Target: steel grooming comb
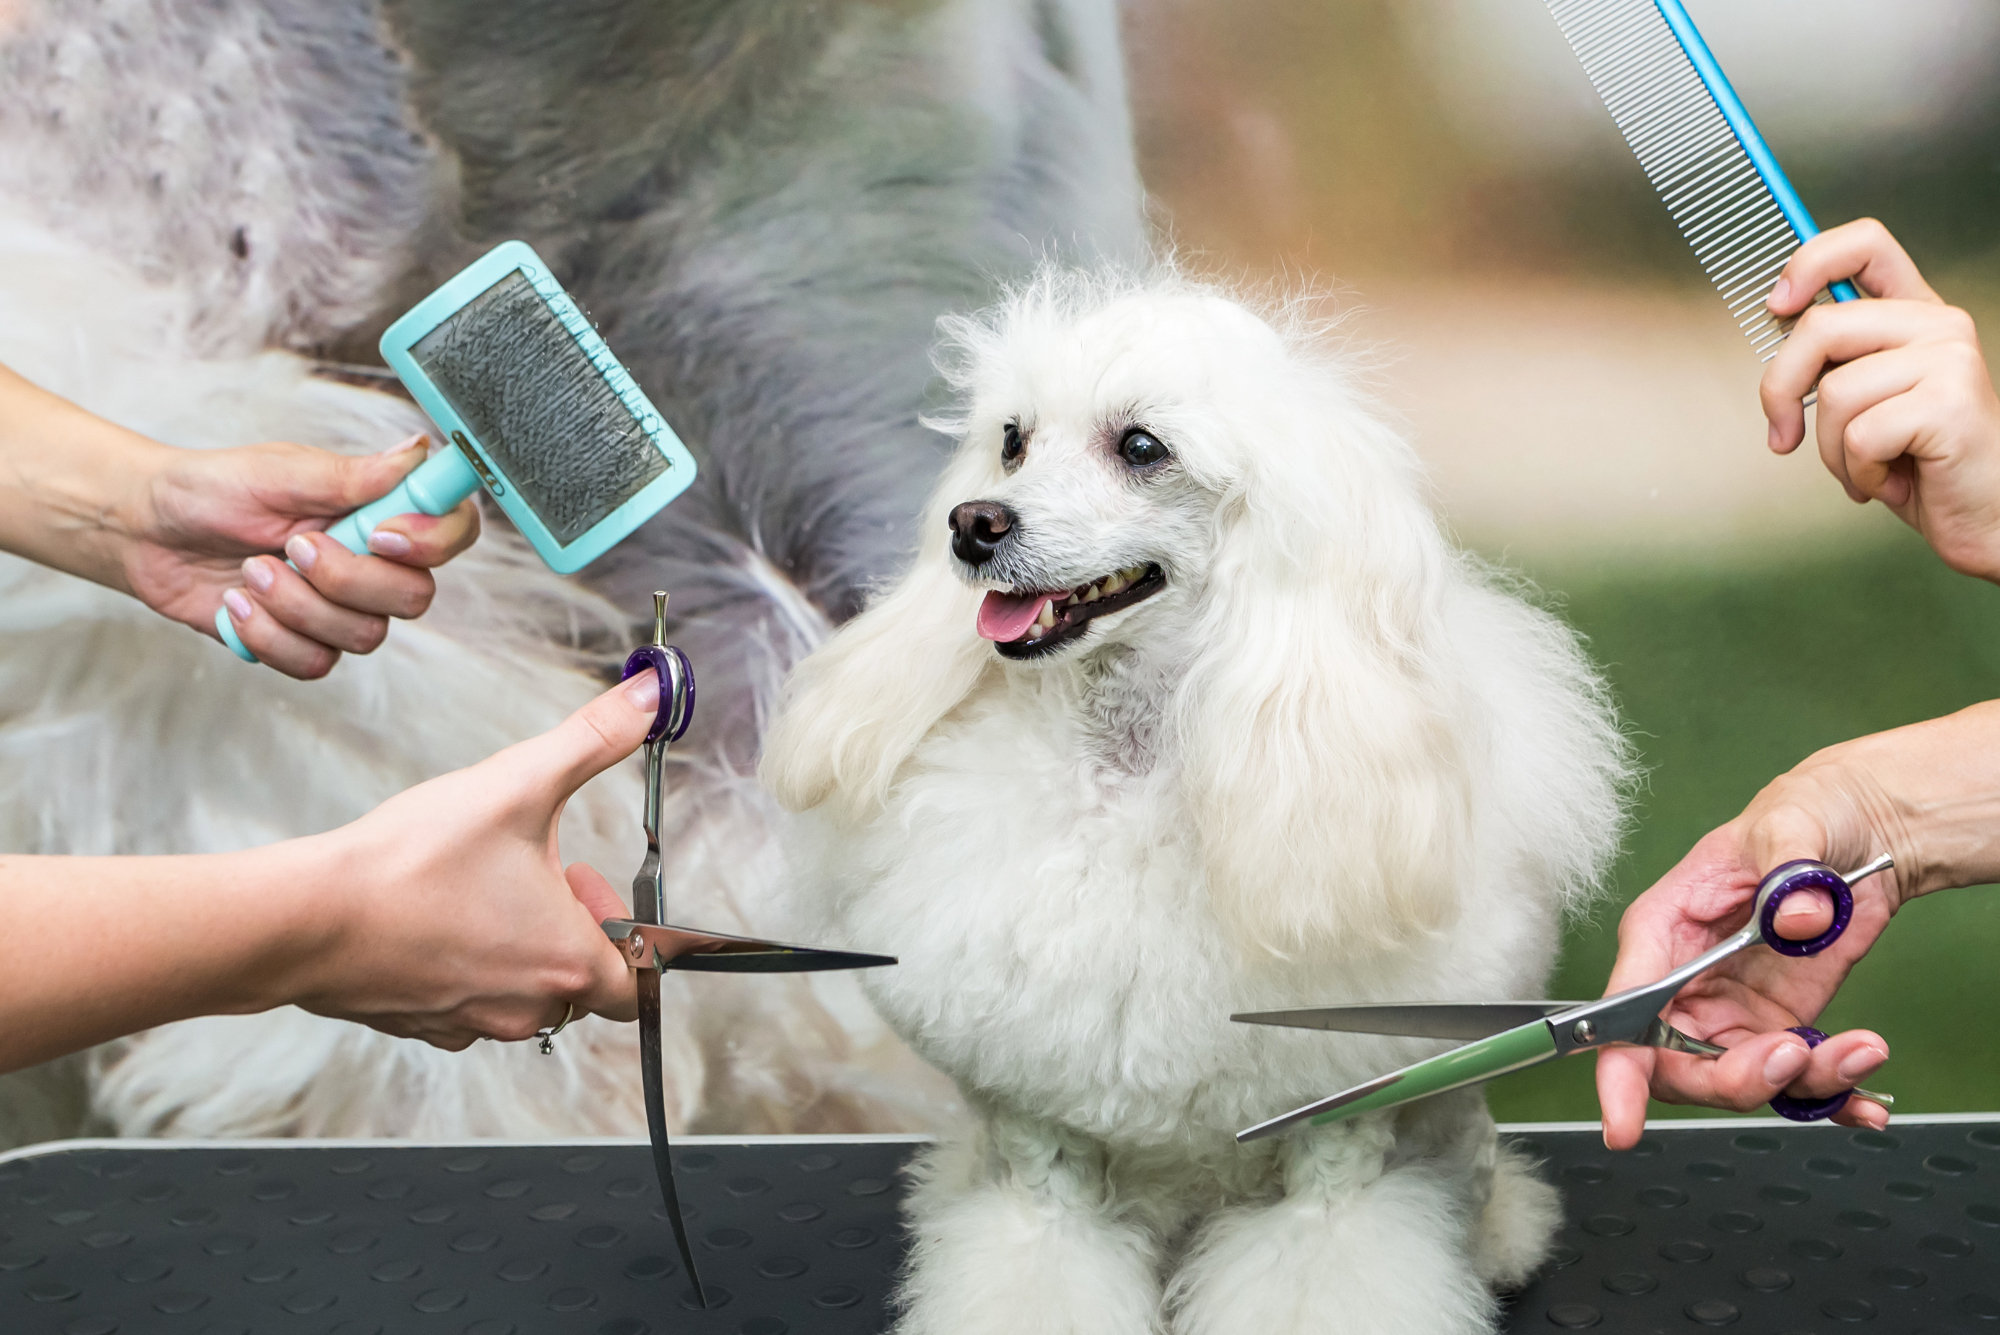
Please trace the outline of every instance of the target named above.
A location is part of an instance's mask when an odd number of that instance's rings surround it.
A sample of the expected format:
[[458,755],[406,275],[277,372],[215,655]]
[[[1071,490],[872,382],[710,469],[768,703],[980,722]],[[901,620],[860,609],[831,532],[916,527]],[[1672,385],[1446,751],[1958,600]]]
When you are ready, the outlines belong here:
[[[1760,360],[1770,360],[1796,319],[1777,320],[1763,304],[1792,253],[1819,231],[1679,0],[1546,0],[1547,6],[1645,172]],[[1860,295],[1848,281],[1831,285],[1830,299],[1849,302]]]

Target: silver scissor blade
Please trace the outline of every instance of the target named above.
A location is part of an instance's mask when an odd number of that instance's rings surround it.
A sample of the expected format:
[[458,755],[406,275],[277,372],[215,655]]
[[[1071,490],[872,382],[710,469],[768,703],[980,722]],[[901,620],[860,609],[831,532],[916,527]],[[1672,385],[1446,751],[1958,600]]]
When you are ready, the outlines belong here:
[[659,924],[663,919],[664,913],[661,857],[657,845],[650,845],[632,886],[631,900],[634,919],[642,923]]
[[896,957],[807,946],[632,919],[608,919],[599,924],[608,937],[622,946],[629,965],[637,966],[713,972],[780,973],[880,967],[898,963]]
[[637,988],[643,1081],[651,1150],[665,1208],[697,1302],[704,1310],[707,1305],[704,1290],[686,1232],[672,1168],[664,1102],[661,1020],[660,975],[655,968],[637,970]]
[[1540,1001],[1536,1002],[1364,1004],[1236,1014],[1229,1017],[1235,1022],[1337,1031],[1474,1041],[1585,1004],[1571,1001]]

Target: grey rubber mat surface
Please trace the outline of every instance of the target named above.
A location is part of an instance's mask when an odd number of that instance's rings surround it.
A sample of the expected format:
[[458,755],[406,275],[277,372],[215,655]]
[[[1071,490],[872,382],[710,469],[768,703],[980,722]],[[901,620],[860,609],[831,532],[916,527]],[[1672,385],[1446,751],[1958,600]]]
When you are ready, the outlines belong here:
[[[693,1144],[675,1151],[693,1234],[716,1307],[695,1312],[663,1218],[644,1145],[49,1147],[0,1164],[0,1332],[61,1335],[278,1333],[293,1335],[735,1332],[739,1335],[843,1335],[879,1331],[902,1244],[896,1212],[908,1142]],[[2000,1331],[2000,1122],[1897,1126],[1891,1135],[1771,1126],[1654,1130],[1632,1155],[1608,1155],[1592,1130],[1528,1133],[1570,1206],[1559,1252],[1547,1272],[1507,1305],[1510,1332],[1592,1329],[1635,1335],[1726,1326],[1773,1335],[1866,1329],[1899,1335]]]

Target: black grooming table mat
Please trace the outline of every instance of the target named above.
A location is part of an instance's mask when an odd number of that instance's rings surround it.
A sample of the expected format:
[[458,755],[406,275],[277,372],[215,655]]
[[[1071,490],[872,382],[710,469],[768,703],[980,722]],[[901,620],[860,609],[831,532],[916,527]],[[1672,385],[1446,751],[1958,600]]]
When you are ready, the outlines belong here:
[[2000,1121],[1910,1121],[1883,1133],[1766,1123],[1651,1128],[1634,1151],[1617,1156],[1605,1151],[1594,1129],[1516,1135],[1539,1153],[1565,1196],[1567,1220],[1556,1256],[1533,1285],[1510,1304],[1511,1332],[1593,1329],[1625,1335],[1731,1326],[1765,1335],[1840,1331],[1862,1324],[1888,1335],[2000,1332]]
[[[7,1332],[336,1335],[734,1332],[738,1335],[837,1335],[880,1331],[902,1242],[896,1211],[911,1141],[684,1142],[674,1153],[714,1309],[696,1312],[664,1221],[644,1144],[464,1145],[261,1143],[194,1147],[94,1141],[44,1146],[0,1162],[0,1329]],[[1837,1331],[1859,1322],[1899,1335],[2000,1330],[2000,1121],[1899,1124],[1890,1135],[1750,1123],[1652,1130],[1635,1153],[1611,1156],[1591,1128],[1524,1131],[1570,1206],[1558,1256],[1541,1278],[1507,1304],[1510,1332],[1586,1329],[1647,1334],[1728,1325],[1771,1335]]]

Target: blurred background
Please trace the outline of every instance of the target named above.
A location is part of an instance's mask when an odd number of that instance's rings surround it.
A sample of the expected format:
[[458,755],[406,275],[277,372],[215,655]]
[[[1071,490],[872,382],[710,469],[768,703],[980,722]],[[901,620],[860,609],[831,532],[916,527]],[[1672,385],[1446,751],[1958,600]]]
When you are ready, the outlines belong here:
[[[1142,171],[1162,223],[1198,267],[1238,278],[1308,281],[1335,292],[1357,342],[1380,355],[1380,390],[1428,460],[1440,505],[1465,544],[1529,574],[1584,634],[1612,682],[1649,773],[1611,893],[1569,936],[1550,996],[1597,996],[1609,971],[1620,909],[1773,777],[1819,747],[2000,696],[2000,590],[1951,573],[1885,510],[1851,505],[1808,447],[1788,459],[1769,454],[1755,390],[1760,371],[1538,0],[1136,0],[1127,10],[1127,42]],[[1990,337],[2000,320],[2000,8],[1992,0],[1686,0],[1689,10],[1822,227],[1870,214],[1887,222],[1945,298],[1971,310]],[[1907,1113],[2000,1108],[2000,890],[1983,886],[1937,895],[1907,907],[1820,1024],[1874,1027],[1891,1043],[1892,1061],[1875,1082]],[[1595,1118],[1590,1063],[1577,1060],[1496,1082],[1492,1102],[1502,1120]]]

